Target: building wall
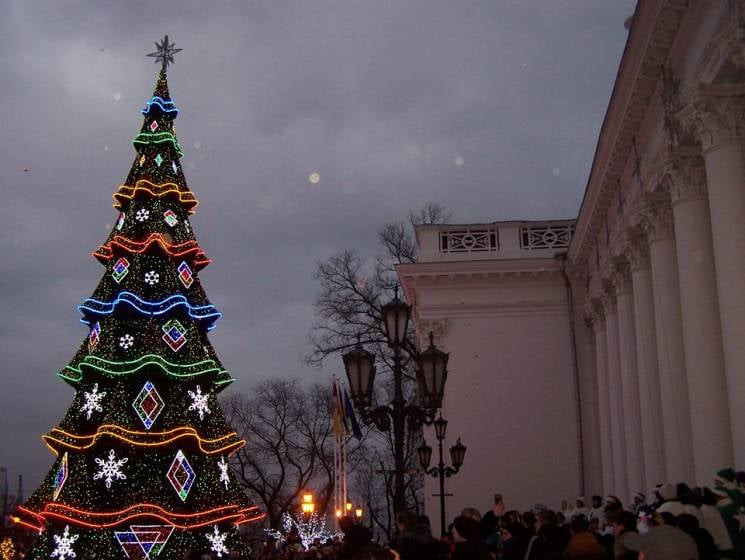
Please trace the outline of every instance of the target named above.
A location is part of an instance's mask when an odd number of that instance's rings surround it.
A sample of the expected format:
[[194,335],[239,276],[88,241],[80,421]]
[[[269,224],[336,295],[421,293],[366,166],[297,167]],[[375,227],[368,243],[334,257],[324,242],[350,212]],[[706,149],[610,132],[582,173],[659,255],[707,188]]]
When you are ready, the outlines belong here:
[[[418,264],[397,267],[409,301],[413,303],[418,337],[423,343],[432,329],[438,347],[450,353],[449,371],[442,414],[449,421],[445,452],[460,437],[468,449],[462,471],[446,481],[447,515],[449,521],[465,507],[475,507],[484,513],[492,505],[494,493],[502,493],[508,508],[527,509],[540,502],[557,508],[562,499],[574,499],[580,491],[578,420],[567,292],[559,261],[545,257],[557,249],[538,249],[538,258],[521,249],[516,235],[502,235],[502,251],[471,253],[468,261],[461,252],[458,259],[444,260],[448,255],[435,249],[425,254]],[[425,489],[425,509],[433,520],[439,518],[438,480],[428,479]],[[421,245],[427,247],[444,229],[425,226],[418,231]],[[512,233],[520,227],[513,223],[487,226]],[[428,432],[427,441],[436,450],[437,440]],[[443,226],[456,231],[470,226]]]
[[[665,482],[711,485],[717,469],[745,469],[745,227],[745,1],[640,0],[635,12],[576,222],[473,224],[417,227],[420,262],[397,269],[414,310],[420,337],[432,328],[452,357],[445,407],[452,438],[460,434],[470,447],[463,471],[448,484],[454,491],[449,518],[465,504],[485,509],[495,491],[505,494],[508,507],[524,508],[535,501],[556,501],[577,492],[613,494],[628,502],[640,490],[650,495],[657,484]],[[562,268],[571,286],[571,301],[565,288]],[[562,241],[550,235],[564,229]],[[565,252],[562,265],[553,257]],[[428,512],[433,512],[430,484]]]

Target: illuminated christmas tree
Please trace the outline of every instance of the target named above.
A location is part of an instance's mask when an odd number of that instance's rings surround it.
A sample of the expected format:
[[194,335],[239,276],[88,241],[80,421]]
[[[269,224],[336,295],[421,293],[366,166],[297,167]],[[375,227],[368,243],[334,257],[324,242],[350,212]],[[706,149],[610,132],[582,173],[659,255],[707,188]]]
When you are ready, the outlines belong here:
[[74,399],[62,422],[42,439],[58,457],[47,477],[18,512],[14,520],[41,533],[28,558],[81,559],[180,559],[186,550],[211,550],[220,558],[232,549],[239,552],[238,526],[264,516],[250,504],[228,468],[228,457],[245,443],[227,424],[215,396],[233,380],[220,363],[206,335],[221,316],[204,292],[197,273],[210,262],[195,238],[189,219],[198,203],[186,183],[180,162],[182,154],[172,123],[179,113],[169,94],[166,71],[177,51],[166,36],[152,55],[163,65],[152,97],[143,108],[144,124],[133,142],[137,154],[125,183],[116,190],[114,207],[120,212],[108,238],[93,254],[107,270],[94,293],[78,307],[89,334],[72,360],[58,375],[76,390]]

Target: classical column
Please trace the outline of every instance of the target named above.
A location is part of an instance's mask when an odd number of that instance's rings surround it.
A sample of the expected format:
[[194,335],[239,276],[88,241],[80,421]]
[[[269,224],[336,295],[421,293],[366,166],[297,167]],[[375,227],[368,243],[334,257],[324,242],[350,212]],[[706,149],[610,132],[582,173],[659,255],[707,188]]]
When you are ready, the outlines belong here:
[[696,484],[703,485],[709,483],[713,474],[724,466],[733,464],[733,453],[719,314],[719,306],[713,257],[711,227],[707,197],[705,172],[701,158],[679,147],[668,159],[665,168],[673,209],[683,325],[684,347],[688,385]]
[[706,170],[715,262],[730,418],[734,452],[735,466],[740,469],[745,468],[745,368],[745,156],[745,83],[734,86],[702,86],[693,99],[695,130],[702,147]]
[[[598,395],[595,348],[595,342],[592,329],[591,320],[584,309],[578,305],[575,308],[575,327],[577,347],[578,387],[582,442],[582,453],[583,495],[588,496],[603,492],[601,452],[600,446],[601,438],[599,422]],[[577,298],[573,301],[586,301],[586,295],[582,289],[582,299]],[[583,281],[576,283],[584,285]]]
[[644,460],[642,442],[642,431],[638,376],[637,372],[634,303],[629,267],[626,261],[616,262],[617,307],[618,313],[619,364],[624,418],[624,429],[626,445],[626,473],[629,495],[646,490],[646,484],[644,476]]
[[647,239],[640,237],[635,237],[630,245],[628,255],[630,266],[634,300],[636,349],[640,404],[640,416],[642,427],[642,439],[646,487],[647,491],[651,490],[655,485],[666,481],[664,449],[662,404],[658,371],[657,341],[652,277]]
[[681,305],[678,276],[678,268],[673,231],[672,211],[668,202],[650,199],[645,203],[641,224],[647,235],[650,257],[657,362],[660,385],[660,395],[663,424],[663,444],[667,481],[685,481],[692,485],[694,478],[693,453],[687,379],[683,339]]
[[611,410],[610,403],[609,385],[607,371],[606,335],[605,320],[602,308],[597,301],[593,302],[592,326],[595,342],[596,371],[597,383],[598,420],[600,439],[602,485],[602,493],[607,494],[611,493],[615,485],[614,472],[614,464],[612,446],[612,435],[610,423]]
[[627,477],[626,447],[623,396],[620,374],[619,351],[618,320],[617,306],[613,286],[609,285],[606,289],[605,313],[606,323],[606,349],[610,423],[614,481],[612,491],[623,500],[628,500],[629,492]]

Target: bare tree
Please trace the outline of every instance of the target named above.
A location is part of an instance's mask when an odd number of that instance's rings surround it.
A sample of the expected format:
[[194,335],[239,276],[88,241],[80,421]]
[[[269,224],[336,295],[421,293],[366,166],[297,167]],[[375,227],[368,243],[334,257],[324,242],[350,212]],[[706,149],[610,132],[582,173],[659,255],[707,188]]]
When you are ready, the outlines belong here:
[[[307,359],[310,364],[320,366],[326,358],[339,359],[339,355],[356,345],[358,339],[376,354],[381,381],[377,385],[377,400],[390,402],[392,395],[392,376],[393,360],[392,352],[387,344],[382,319],[381,306],[392,298],[397,285],[394,265],[416,262],[417,248],[413,226],[447,222],[450,216],[441,205],[430,203],[417,212],[409,212],[407,220],[383,225],[377,236],[384,252],[376,258],[365,260],[352,250],[344,251],[318,264],[315,276],[319,283],[320,289],[315,305],[316,320],[310,334],[312,350]],[[393,489],[389,479],[393,463],[403,465],[406,506],[411,509],[419,509],[420,503],[421,475],[414,474],[418,468],[416,448],[421,442],[421,431],[408,434],[401,457],[396,452],[391,432],[378,432],[370,453],[377,453],[378,463],[367,461],[367,469],[373,463],[384,488],[383,496],[378,496],[381,484],[373,479],[358,481],[369,496],[372,522],[387,534],[391,535]],[[409,339],[402,348],[401,363],[405,376],[404,395],[409,402],[415,400],[415,367],[418,350],[415,342]]]
[[[332,404],[330,385],[318,383],[306,386],[294,379],[271,379],[258,384],[250,395],[237,394],[229,397],[225,404],[226,414],[231,424],[248,443],[232,458],[232,465],[241,482],[255,502],[266,512],[269,524],[273,529],[278,527],[285,512],[294,512],[303,492],[313,488],[316,498],[317,511],[325,513],[333,497],[334,486],[333,453]],[[357,444],[350,445],[349,459],[352,467],[356,467]]]

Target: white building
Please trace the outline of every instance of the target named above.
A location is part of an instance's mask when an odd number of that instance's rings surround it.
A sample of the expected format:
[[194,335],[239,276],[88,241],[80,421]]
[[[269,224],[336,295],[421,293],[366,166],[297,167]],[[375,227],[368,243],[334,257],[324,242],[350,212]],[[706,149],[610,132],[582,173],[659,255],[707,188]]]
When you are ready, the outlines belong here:
[[[745,2],[644,0],[638,3],[596,150],[584,198],[576,221],[421,227],[416,231],[422,255],[418,263],[397,268],[415,315],[419,337],[433,329],[442,348],[452,353],[443,414],[450,421],[448,446],[458,434],[469,447],[463,472],[448,481],[450,519],[465,506],[489,508],[494,492],[504,493],[508,507],[527,507],[539,501],[556,508],[559,500],[578,494],[611,493],[625,498],[665,481],[709,484],[718,468],[745,468],[745,64]],[[427,486],[428,514],[438,512],[433,480]]]

